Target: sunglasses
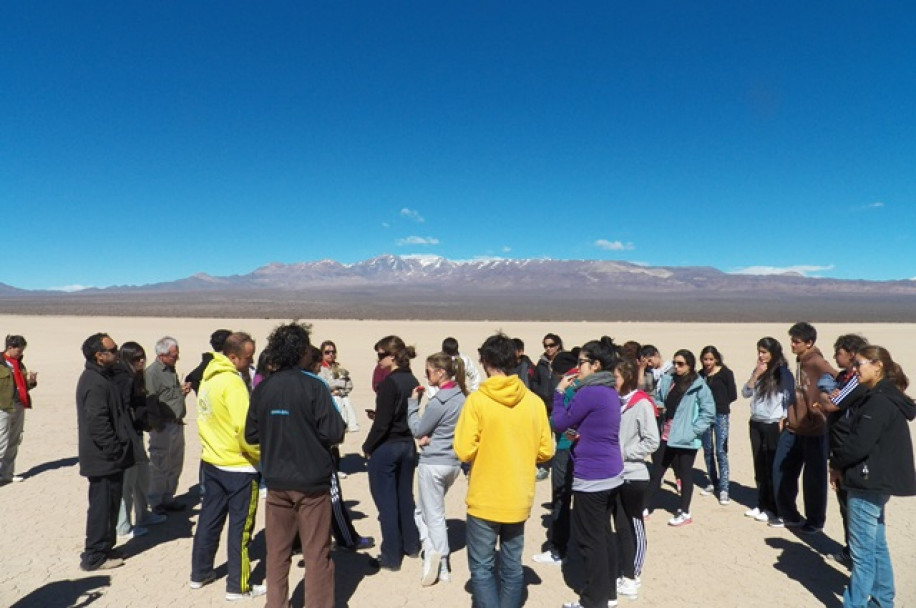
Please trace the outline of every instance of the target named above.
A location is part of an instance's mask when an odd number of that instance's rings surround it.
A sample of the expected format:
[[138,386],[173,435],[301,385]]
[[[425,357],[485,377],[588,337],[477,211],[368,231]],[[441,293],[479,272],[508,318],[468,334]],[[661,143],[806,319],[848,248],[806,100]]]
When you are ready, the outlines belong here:
[[592,364],[592,360],[586,359],[578,359],[577,362],[580,367],[583,365],[588,364]]
[[545,349],[552,348],[556,348],[558,345],[555,343],[544,343],[543,346]]
[[326,350],[322,352],[325,354],[336,354],[337,351],[335,350]]
[[674,361],[673,364],[677,367],[686,367],[687,365],[688,364],[684,361]]
[[107,353],[115,355],[119,352],[119,350],[117,346],[107,349],[101,349],[100,352]]
[[873,361],[867,360],[856,360],[853,364],[854,367],[858,369],[859,368],[864,365],[868,364],[873,363]]
[[378,360],[380,361],[391,355],[389,353],[379,352],[377,352]]

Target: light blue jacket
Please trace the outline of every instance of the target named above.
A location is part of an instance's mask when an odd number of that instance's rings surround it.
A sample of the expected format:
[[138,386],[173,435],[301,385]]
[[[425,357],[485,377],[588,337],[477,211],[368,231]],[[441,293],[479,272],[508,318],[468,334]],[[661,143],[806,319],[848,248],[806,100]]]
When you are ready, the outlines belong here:
[[[682,397],[676,410],[667,441],[667,445],[671,447],[695,450],[701,448],[701,439],[704,432],[713,423],[715,416],[715,403],[711,392],[702,377],[697,377]],[[659,398],[663,402],[670,392],[675,376],[669,375],[663,375],[659,382],[658,391]]]

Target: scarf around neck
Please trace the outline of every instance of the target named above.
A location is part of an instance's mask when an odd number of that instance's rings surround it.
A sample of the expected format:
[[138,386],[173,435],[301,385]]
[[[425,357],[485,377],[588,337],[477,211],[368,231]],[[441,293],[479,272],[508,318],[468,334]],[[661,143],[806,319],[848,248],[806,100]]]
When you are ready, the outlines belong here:
[[21,362],[17,359],[11,358],[4,354],[3,356],[6,362],[12,369],[16,388],[19,396],[19,400],[25,409],[31,408],[30,403],[27,385],[21,369]]

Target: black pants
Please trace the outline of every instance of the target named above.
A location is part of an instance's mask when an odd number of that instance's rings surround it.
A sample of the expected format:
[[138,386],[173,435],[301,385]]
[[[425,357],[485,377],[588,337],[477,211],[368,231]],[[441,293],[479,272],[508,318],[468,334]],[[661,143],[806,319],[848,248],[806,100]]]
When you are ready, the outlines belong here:
[[253,472],[225,471],[209,463],[201,461],[201,485],[205,487],[192,546],[191,581],[203,581],[213,574],[215,557],[227,517],[229,521],[227,537],[227,568],[226,591],[233,593],[247,593],[250,589],[250,568],[249,549],[258,505],[259,475]]
[[107,558],[110,551],[114,548],[116,541],[116,527],[122,494],[123,486],[123,471],[111,475],[95,477],[88,477],[89,483],[85,549],[81,556],[81,566],[86,569],[94,569],[101,565]]
[[647,544],[643,515],[646,494],[649,486],[649,480],[626,481],[619,490],[614,511],[614,517],[618,548],[620,575],[631,579],[640,576],[644,562]]
[[693,479],[693,466],[698,450],[669,447],[666,442],[662,442],[660,449],[662,453],[659,465],[653,468],[646,504],[651,505],[660,486],[665,473],[671,467],[677,478],[681,480],[681,493],[679,510],[685,513],[689,513],[694,484]]
[[561,558],[566,556],[570,534],[570,517],[572,496],[573,464],[570,455],[570,450],[557,450],[552,460],[552,504],[546,545],[545,549],[555,551]]
[[775,514],[777,511],[775,491],[773,483],[773,467],[779,435],[779,422],[770,423],[751,420],[749,424],[750,439],[752,452],[756,484],[758,495],[756,507],[762,511],[768,511]]
[[585,583],[580,593],[580,603],[585,608],[605,608],[609,600],[616,599],[617,555],[617,542],[611,527],[612,513],[619,489],[615,489],[596,492],[574,492],[574,506],[572,512],[573,534],[583,558],[585,570]]

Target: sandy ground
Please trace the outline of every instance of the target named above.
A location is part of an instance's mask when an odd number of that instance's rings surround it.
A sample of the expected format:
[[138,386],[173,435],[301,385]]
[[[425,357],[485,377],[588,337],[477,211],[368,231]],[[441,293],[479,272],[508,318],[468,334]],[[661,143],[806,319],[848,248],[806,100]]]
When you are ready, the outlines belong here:
[[[168,522],[121,546],[128,556],[125,566],[112,571],[85,573],[77,568],[84,537],[87,482],[78,475],[74,389],[83,365],[79,345],[91,332],[106,331],[118,342],[137,340],[151,353],[156,339],[168,333],[178,339],[183,349],[178,371],[184,374],[196,365],[212,330],[221,327],[250,331],[262,346],[276,320],[0,316],[0,334],[15,333],[27,336],[26,362],[39,373],[39,386],[33,393],[35,408],[28,412],[17,472],[26,476],[25,482],[0,487],[0,511],[3,521],[0,543],[0,606],[58,607],[63,606],[224,606],[224,579],[195,592],[188,588],[191,543],[198,507],[170,517]],[[692,525],[674,529],[665,524],[676,500],[668,477],[654,516],[648,521],[649,551],[637,606],[674,608],[682,606],[839,606],[847,572],[821,555],[838,549],[842,535],[838,510],[831,496],[825,533],[806,538],[744,518],[755,497],[747,428],[747,400],[733,403],[731,449],[732,503],[722,507],[712,498],[694,494]],[[697,351],[707,344],[717,345],[740,382],[748,377],[754,360],[756,339],[771,334],[787,345],[786,324],[520,323],[407,321],[314,321],[314,338],[336,340],[342,364],[350,369],[356,385],[352,398],[360,413],[373,402],[368,380],[376,358],[372,346],[378,338],[393,332],[416,346],[421,358],[439,349],[442,337],[454,335],[469,353],[497,328],[525,340],[534,359],[540,350],[540,339],[548,330],[560,334],[569,347],[606,333],[621,342],[630,339],[657,345],[665,356],[682,347]],[[450,491],[447,507],[453,551],[453,582],[422,589],[419,583],[419,560],[406,560],[400,573],[374,572],[368,565],[369,554],[335,553],[338,605],[362,607],[470,605],[463,520],[466,483],[462,478]],[[576,560],[563,569],[532,562],[544,539],[542,519],[549,496],[549,482],[537,483],[537,497],[526,529],[525,564],[527,606],[555,608],[577,596],[570,586],[576,579]],[[892,499],[887,511],[888,531],[900,606],[916,606],[916,580],[907,574],[916,571],[916,499]],[[380,537],[362,460],[356,455],[368,426],[363,418],[361,433],[349,433],[345,445],[343,492],[361,534]],[[835,336],[854,330],[887,347],[916,380],[916,325],[820,325],[820,343],[829,354]],[[188,420],[186,462],[180,485],[181,499],[192,503],[200,450],[191,406]],[[264,579],[262,517],[259,512],[258,532],[253,544],[254,582]],[[302,605],[302,570],[294,565],[291,572],[294,606]],[[216,564],[225,563],[222,546]],[[243,603],[262,605],[261,599]]]

